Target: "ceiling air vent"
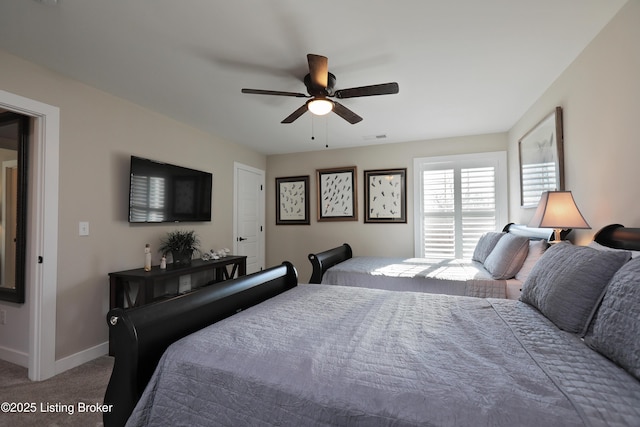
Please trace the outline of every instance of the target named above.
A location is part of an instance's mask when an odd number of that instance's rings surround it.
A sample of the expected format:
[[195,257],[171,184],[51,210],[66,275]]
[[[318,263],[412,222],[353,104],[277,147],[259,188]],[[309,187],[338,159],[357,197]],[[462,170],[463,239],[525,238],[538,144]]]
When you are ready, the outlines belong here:
[[372,135],[364,136],[363,139],[366,140],[377,140],[386,139],[388,135],[384,134],[380,134],[378,135]]

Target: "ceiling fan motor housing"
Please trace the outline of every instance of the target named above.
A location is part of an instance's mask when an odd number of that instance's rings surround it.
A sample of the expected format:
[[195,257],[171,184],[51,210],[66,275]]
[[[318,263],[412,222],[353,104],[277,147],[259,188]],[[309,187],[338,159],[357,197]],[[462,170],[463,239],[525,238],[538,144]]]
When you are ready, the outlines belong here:
[[314,86],[311,80],[311,75],[307,74],[304,78],[304,83],[307,89],[308,93],[312,96],[329,96],[333,95],[333,88],[335,87],[336,79],[335,75],[329,72],[327,82],[327,88],[323,88]]

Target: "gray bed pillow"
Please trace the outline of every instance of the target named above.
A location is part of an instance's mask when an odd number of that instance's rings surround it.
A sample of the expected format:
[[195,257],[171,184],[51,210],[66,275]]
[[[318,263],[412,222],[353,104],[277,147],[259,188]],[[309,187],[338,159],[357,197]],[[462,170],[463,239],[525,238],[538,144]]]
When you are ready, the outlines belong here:
[[472,260],[484,263],[487,257],[491,252],[494,248],[498,242],[505,234],[504,232],[485,232],[480,238],[475,248],[472,256]]
[[547,249],[534,267],[524,283],[520,300],[533,306],[561,329],[584,336],[599,302],[608,283],[616,272],[630,257],[629,253],[600,251],[584,246],[575,246],[568,243],[558,243]]
[[486,258],[484,262],[485,269],[491,274],[493,278],[498,280],[505,279],[512,279],[520,269],[528,253],[529,247],[529,238],[522,236],[518,236],[507,233],[499,240],[491,252]]
[[615,362],[640,380],[640,258],[635,258],[624,265],[614,276],[608,286],[601,305],[596,314],[584,341],[591,347]]

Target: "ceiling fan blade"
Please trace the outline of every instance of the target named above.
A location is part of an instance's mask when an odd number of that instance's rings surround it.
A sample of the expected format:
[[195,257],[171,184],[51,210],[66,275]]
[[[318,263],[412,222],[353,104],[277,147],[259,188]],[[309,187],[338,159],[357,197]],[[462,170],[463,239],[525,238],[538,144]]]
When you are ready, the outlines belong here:
[[391,83],[387,83],[353,88],[338,90],[335,92],[334,96],[340,99],[358,97],[382,95],[392,94],[396,94],[399,92],[399,88],[398,83],[395,82]]
[[312,84],[317,88],[326,89],[328,85],[328,58],[320,55],[311,54],[307,54],[310,75]]
[[364,119],[343,105],[339,103],[334,101],[334,106],[333,110],[337,115],[341,117],[347,121],[351,124],[358,123]]
[[304,114],[308,109],[306,104],[304,104],[283,120],[281,123],[286,124],[292,123],[294,121]]
[[270,95],[281,96],[300,97],[304,97],[306,98],[310,96],[300,93],[280,91],[265,90],[255,89],[247,89],[243,88],[240,92],[247,94]]

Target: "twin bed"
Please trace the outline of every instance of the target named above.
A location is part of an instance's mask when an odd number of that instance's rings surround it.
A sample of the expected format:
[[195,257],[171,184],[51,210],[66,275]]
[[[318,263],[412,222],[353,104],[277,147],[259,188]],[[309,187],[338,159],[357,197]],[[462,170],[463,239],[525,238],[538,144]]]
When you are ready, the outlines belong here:
[[630,260],[630,250],[640,250],[640,229],[611,226],[600,231],[595,239],[604,250],[561,244],[550,246],[524,283],[522,301],[296,283],[296,269],[289,263],[144,307],[112,311],[106,316],[114,338],[115,364],[104,402],[114,406],[104,417],[105,426],[214,425],[379,426],[439,425],[443,426],[640,425],[640,312],[640,259]]

